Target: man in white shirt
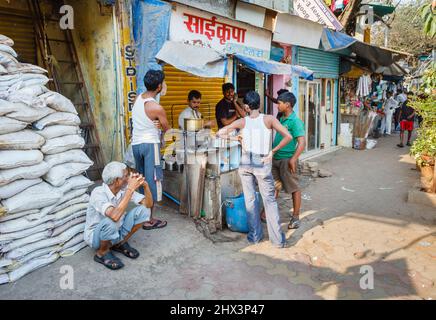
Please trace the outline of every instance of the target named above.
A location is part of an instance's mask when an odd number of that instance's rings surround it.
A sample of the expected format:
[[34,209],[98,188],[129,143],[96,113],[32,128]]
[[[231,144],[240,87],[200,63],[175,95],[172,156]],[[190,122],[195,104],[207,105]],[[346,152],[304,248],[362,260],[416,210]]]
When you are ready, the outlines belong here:
[[399,104],[393,97],[393,93],[389,91],[388,93],[387,91],[387,98],[384,104],[384,110],[385,116],[382,121],[383,121],[382,126],[382,132],[383,134],[386,129],[386,134],[390,136],[392,129],[392,120],[395,110],[399,105]]
[[[184,119],[189,119],[191,118],[195,119],[199,119],[203,118],[199,110],[201,104],[201,100],[202,96],[200,91],[195,90],[191,90],[188,95],[188,102],[189,106],[180,113],[178,120],[178,122],[180,130],[184,130]],[[209,127],[213,124],[209,121],[209,122],[205,123],[205,127]]]
[[[139,256],[139,252],[128,244],[129,239],[145,222],[150,221],[151,211],[150,209],[153,205],[153,198],[148,185],[143,176],[139,174],[129,174],[125,164],[118,162],[111,162],[105,166],[102,175],[103,185],[94,189],[91,194],[87,211],[84,236],[85,242],[92,248],[96,250],[95,261],[104,265],[111,270],[121,269],[124,265],[121,260],[114,255],[112,251],[120,252],[129,258],[135,259]],[[138,206],[127,212],[128,202],[133,202]],[[135,191],[140,187],[144,187],[144,195]]]

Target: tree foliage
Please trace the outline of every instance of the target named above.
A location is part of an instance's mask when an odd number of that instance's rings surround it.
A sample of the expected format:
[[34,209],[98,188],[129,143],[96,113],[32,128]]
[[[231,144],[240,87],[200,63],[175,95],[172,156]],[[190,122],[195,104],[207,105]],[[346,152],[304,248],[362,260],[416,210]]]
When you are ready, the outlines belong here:
[[[388,47],[396,50],[405,51],[415,55],[430,53],[436,46],[436,37],[432,37],[423,32],[426,22],[422,19],[424,6],[430,6],[430,2],[427,0],[419,0],[415,1],[412,1],[399,5],[396,10],[386,22],[391,27],[389,33]],[[385,26],[379,22],[372,29],[372,41],[375,45],[384,46],[384,34]],[[430,26],[430,31],[433,29]]]

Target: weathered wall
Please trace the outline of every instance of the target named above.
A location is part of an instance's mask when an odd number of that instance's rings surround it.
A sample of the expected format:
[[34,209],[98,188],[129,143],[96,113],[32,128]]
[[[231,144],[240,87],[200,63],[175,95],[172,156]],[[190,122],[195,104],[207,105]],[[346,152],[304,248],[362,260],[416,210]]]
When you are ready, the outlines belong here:
[[172,2],[177,2],[206,11],[214,13],[225,17],[234,18],[234,12],[236,0],[173,0]]
[[[114,35],[112,17],[109,10],[105,10],[105,15],[101,14],[100,9],[96,0],[70,0],[65,2],[74,8],[74,18],[75,16],[73,35],[81,66],[87,87],[94,115],[106,162],[113,160],[122,160],[122,155],[120,144],[120,128],[116,128],[117,107],[115,62]],[[113,130],[117,130],[115,136]]]

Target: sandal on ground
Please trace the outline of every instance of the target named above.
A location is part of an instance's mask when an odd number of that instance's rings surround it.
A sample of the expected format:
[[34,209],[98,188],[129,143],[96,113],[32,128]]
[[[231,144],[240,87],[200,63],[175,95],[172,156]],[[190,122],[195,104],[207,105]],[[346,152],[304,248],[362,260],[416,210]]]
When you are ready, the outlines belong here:
[[104,255],[105,256],[100,257],[96,254],[94,258],[95,261],[102,264],[108,268],[108,269],[115,270],[121,269],[124,265],[120,259],[113,255],[113,254],[110,250],[109,252]]
[[397,147],[403,148],[405,146],[402,144],[397,144]]
[[138,258],[140,254],[139,253],[136,249],[132,248],[126,241],[125,243],[117,246],[115,246],[111,249],[114,251],[119,252],[123,254],[127,257],[133,259],[134,259]]
[[145,230],[149,230],[162,228],[166,226],[167,225],[167,221],[163,221],[156,219],[153,224],[149,225],[143,225],[143,229]]

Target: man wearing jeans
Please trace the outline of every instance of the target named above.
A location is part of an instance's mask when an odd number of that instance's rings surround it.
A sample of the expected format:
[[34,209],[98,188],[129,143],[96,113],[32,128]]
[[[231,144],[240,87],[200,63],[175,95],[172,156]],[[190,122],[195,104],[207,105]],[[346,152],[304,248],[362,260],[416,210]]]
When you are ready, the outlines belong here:
[[[166,90],[164,73],[159,70],[149,70],[144,77],[144,83],[147,91],[139,95],[134,104],[132,111],[132,147],[136,165],[136,170],[142,174],[150,187],[154,202],[160,201],[159,196],[161,193],[160,187],[163,179],[163,173],[160,161],[160,127],[164,133],[170,128],[165,111],[161,105],[155,100],[156,96]],[[143,227],[146,230],[165,227],[167,222],[152,218],[149,222],[145,223]]]
[[[242,139],[242,153],[240,166],[238,172],[240,176],[244,195],[249,227],[249,232],[247,237],[249,242],[254,244],[260,242],[263,237],[263,232],[260,217],[260,209],[255,199],[255,181],[258,184],[265,208],[269,238],[273,245],[282,248],[286,246],[286,239],[284,233],[281,231],[278,205],[274,195],[274,182],[271,171],[271,164],[273,155],[279,150],[291,141],[292,138],[288,131],[280,123],[277,119],[270,115],[264,115],[260,113],[260,96],[254,91],[249,91],[244,98],[244,106],[250,115],[236,121],[220,130],[217,135],[223,138],[236,129],[242,129],[242,135],[238,138]],[[273,128],[283,136],[283,141],[271,150],[272,134]]]

